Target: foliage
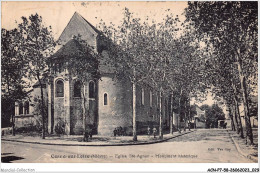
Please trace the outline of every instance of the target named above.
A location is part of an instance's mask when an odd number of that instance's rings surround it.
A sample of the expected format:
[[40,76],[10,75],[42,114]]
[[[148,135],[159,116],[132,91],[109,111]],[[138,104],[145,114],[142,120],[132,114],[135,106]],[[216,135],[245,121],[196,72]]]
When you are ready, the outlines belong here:
[[[91,77],[98,79],[99,78],[98,65],[98,60],[100,59],[100,55],[99,54],[95,52],[94,48],[89,46],[87,42],[87,40],[83,40],[80,35],[76,35],[78,36],[73,36],[73,39],[69,41],[68,45],[66,45],[63,47],[56,53],[52,56],[48,62],[51,69],[54,70],[56,66],[62,62],[63,69],[67,69],[72,76],[76,76],[80,81],[84,83]],[[70,49],[70,48],[75,46],[75,49]]]
[[139,18],[134,18],[132,13],[126,7],[124,10],[124,16],[120,24],[117,28],[112,22],[108,27],[102,20],[99,27],[103,34],[102,36],[106,43],[107,48],[109,56],[109,59],[105,59],[107,64],[113,64],[115,73],[117,78],[123,78],[129,80],[133,83],[139,83],[145,80],[151,74],[152,70],[151,58],[150,55],[152,55],[152,48],[151,36],[154,35],[154,31],[150,29],[155,26],[148,26],[146,22],[142,26]]
[[[247,135],[249,138],[251,143],[253,143],[253,138],[251,126],[249,118],[250,110],[248,100],[248,96],[255,95],[257,86],[257,54],[257,42],[258,32],[257,34],[258,27],[257,23],[258,19],[257,10],[257,2],[189,2],[185,12],[188,21],[193,22],[198,33],[197,37],[204,41],[211,56],[210,60],[205,62],[205,65],[211,65],[214,69],[208,71],[208,77],[209,81],[216,89],[218,94],[225,99],[227,105],[229,106],[236,103],[238,99],[236,97],[241,96],[243,102],[246,124]],[[229,97],[225,97],[226,94]]]
[[205,111],[206,124],[206,128],[217,128],[218,126],[218,120],[225,120],[225,115],[222,108],[220,108],[217,104],[213,104],[212,106],[207,105],[203,105],[202,104],[201,109]]
[[11,116],[14,116],[14,107],[15,101],[20,100],[26,97],[26,93],[25,91],[26,85],[23,79],[24,76],[23,71],[24,61],[23,63],[17,55],[17,51],[19,44],[20,33],[16,30],[18,29],[8,30],[2,28],[1,33],[1,92],[1,105],[3,109],[1,111],[1,117],[2,127],[10,126],[10,122]]
[[[23,75],[32,80],[38,80],[41,90],[41,97],[42,105],[44,105],[43,92],[43,85],[41,79],[48,76],[47,59],[53,52],[56,44],[52,35],[51,27],[45,27],[42,20],[42,17],[37,14],[33,15],[30,15],[28,19],[23,16],[22,21],[18,26],[17,31],[19,34],[19,39],[15,38],[20,41],[16,51],[18,56],[23,64]],[[44,107],[42,107],[41,110],[42,119],[43,123],[42,136],[43,140],[45,137],[45,125]]]
[[151,76],[154,69],[154,62],[157,60],[152,56],[158,54],[158,50],[160,47],[153,41],[156,35],[155,28],[156,27],[153,23],[150,27],[146,21],[142,25],[139,18],[134,18],[132,13],[126,7],[124,10],[124,15],[123,19],[121,23],[118,27],[111,23],[108,27],[104,22],[100,21],[100,28],[103,34],[102,36],[106,43],[107,48],[109,57],[106,61],[106,64],[111,64],[114,68],[113,70],[115,74],[116,79],[123,80],[130,80],[133,86],[133,140],[137,140],[136,129],[136,100],[135,102],[136,94],[136,86],[141,84],[145,84],[151,87]]
[[[139,18],[135,18],[133,13],[131,13],[127,7],[124,11],[124,17],[122,21],[122,24],[117,27],[111,23],[108,27],[102,20],[100,24],[100,28],[106,37],[111,38],[108,42],[113,43],[108,45],[110,63],[114,65],[117,76],[128,79],[135,85],[145,85],[150,87],[161,96],[166,96],[174,92],[179,99],[178,104],[178,111],[183,115],[182,119],[187,120],[189,106],[184,107],[180,110],[182,102],[188,105],[188,103],[192,96],[197,96],[198,92],[204,93],[207,85],[203,84],[203,74],[204,67],[200,64],[205,55],[200,52],[200,43],[196,36],[195,31],[190,23],[181,23],[178,16],[173,15],[169,10],[165,10],[165,15],[162,22],[156,23],[156,21],[149,22],[150,18],[148,17],[143,21]],[[162,129],[160,124],[159,132]],[[180,100],[185,100],[184,102]]]

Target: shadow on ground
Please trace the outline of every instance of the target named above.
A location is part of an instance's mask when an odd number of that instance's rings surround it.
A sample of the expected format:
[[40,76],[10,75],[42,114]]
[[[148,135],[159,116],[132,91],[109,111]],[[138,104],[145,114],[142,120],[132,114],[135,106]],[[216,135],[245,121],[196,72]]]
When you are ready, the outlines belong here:
[[[21,160],[25,158],[22,157],[13,156],[11,154],[14,154],[12,153],[1,153],[1,162],[4,163],[12,163],[12,161]],[[11,155],[11,156],[7,156],[5,155]]]

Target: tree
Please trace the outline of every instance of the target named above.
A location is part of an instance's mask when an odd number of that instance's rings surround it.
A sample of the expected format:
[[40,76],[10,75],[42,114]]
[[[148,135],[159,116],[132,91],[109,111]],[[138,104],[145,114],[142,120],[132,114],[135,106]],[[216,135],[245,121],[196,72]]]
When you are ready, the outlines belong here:
[[1,34],[1,80],[1,88],[2,92],[1,96],[2,102],[2,114],[1,119],[2,123],[2,127],[8,126],[10,123],[10,116],[12,120],[13,134],[15,136],[15,128],[14,107],[15,101],[20,100],[26,97],[26,90],[25,92],[26,85],[23,79],[24,75],[23,66],[24,68],[24,62],[20,60],[19,56],[17,56],[17,50],[19,46],[20,38],[21,36],[17,29],[10,30],[2,29]]
[[231,55],[228,59],[230,60],[230,64],[234,64],[240,88],[244,107],[244,111],[246,123],[246,134],[250,141],[250,144],[253,144],[253,138],[249,114],[248,97],[249,91],[248,89],[252,83],[248,82],[249,77],[256,79],[257,63],[257,7],[256,2],[189,2],[188,7],[185,12],[187,19],[194,22],[197,29],[200,34],[199,38],[207,37],[207,46],[212,45],[216,54],[223,55],[223,52],[228,53]]
[[225,115],[222,109],[223,108],[220,108],[217,104],[213,104],[212,106],[207,105],[203,105],[202,104],[201,109],[205,111],[206,119],[206,127],[209,128],[214,128],[218,127],[218,120],[225,120]]
[[151,74],[153,67],[151,62],[151,58],[149,53],[153,47],[151,40],[154,35],[154,30],[152,29],[156,26],[141,25],[139,18],[134,18],[132,13],[126,7],[124,10],[124,17],[120,25],[117,27],[113,24],[107,27],[105,23],[101,21],[100,28],[103,34],[103,37],[108,37],[103,39],[107,41],[108,53],[110,58],[107,60],[107,64],[113,64],[114,69],[116,78],[130,80],[132,84],[133,102],[132,101],[133,115],[133,140],[136,141],[137,140],[136,119],[136,89],[137,85],[141,85]]
[[[152,59],[150,61],[153,65],[153,72],[151,76],[151,83],[154,88],[158,88],[159,93],[160,97],[159,102],[159,115],[160,119],[159,126],[159,138],[162,139],[163,137],[163,128],[162,101],[162,97],[164,94],[167,98],[167,95],[171,95],[171,104],[173,101],[173,93],[175,88],[171,85],[169,81],[170,79],[170,75],[174,70],[173,66],[176,66],[177,63],[174,60],[173,52],[175,51],[174,47],[176,43],[178,30],[180,30],[178,25],[180,21],[179,20],[178,16],[174,16],[171,12],[165,16],[162,22],[157,24],[156,27],[152,28],[154,34],[155,34],[152,38],[151,43],[151,47],[150,51]],[[172,123],[172,113],[173,111],[171,107],[170,113],[171,125]],[[171,128],[170,127],[172,133],[172,126]],[[165,10],[168,11],[170,10]]]
[[230,64],[230,60],[229,57],[232,56],[229,52],[226,52],[222,54],[215,54],[211,53],[209,58],[205,63],[206,79],[208,83],[212,86],[212,91],[214,94],[216,100],[219,100],[219,98],[222,98],[225,102],[232,114],[230,112],[231,120],[231,125],[235,122],[237,133],[241,135],[242,139],[244,137],[243,133],[243,129],[241,119],[239,108],[239,100],[238,96],[240,95],[239,90],[239,84],[238,86],[239,81],[237,78],[235,69],[234,69],[232,64]]
[[[172,56],[170,60],[170,72],[168,78],[169,85],[173,90],[173,88],[179,92],[178,99],[179,97],[179,116],[183,111],[183,118],[185,126],[184,129],[186,128],[187,120],[190,125],[190,101],[192,97],[198,98],[198,95],[205,93],[207,86],[204,79],[204,68],[203,63],[205,56],[203,53],[203,49],[200,47],[200,43],[196,36],[196,30],[194,30],[193,23],[185,22],[180,25],[182,25],[182,35],[174,40],[174,44],[171,45],[172,51]],[[186,106],[180,106],[184,104]]]
[[[135,123],[136,111],[136,85],[142,85],[144,84],[156,89],[160,96],[159,103],[159,115],[160,119],[159,128],[159,137],[163,139],[163,132],[162,97],[172,94],[176,91],[180,92],[179,101],[179,108],[181,105],[181,101],[184,97],[188,100],[184,104],[188,104],[192,93],[194,94],[201,85],[201,72],[199,50],[199,41],[194,37],[187,24],[185,25],[186,29],[184,33],[181,37],[177,37],[181,28],[179,25],[180,23],[178,16],[174,16],[169,10],[166,10],[166,15],[162,22],[149,24],[149,17],[146,18],[145,22],[141,23],[139,18],[134,18],[132,13],[130,13],[128,9],[125,9],[122,23],[123,24],[116,28],[115,25],[105,26],[105,24],[101,22],[101,27],[104,34],[113,40],[114,43],[108,48],[111,59],[115,65],[116,72],[117,76],[129,79],[132,83],[133,87],[133,132],[134,140],[136,140],[136,127]],[[189,111],[185,111],[185,122],[190,120]],[[170,110],[172,116],[173,109]],[[190,108],[186,106],[185,110]]]
[[[26,69],[25,75],[32,80],[37,80],[39,83],[41,91],[41,100],[42,104],[40,105],[44,105],[43,87],[43,78],[49,75],[47,64],[47,59],[53,52],[56,44],[52,35],[51,26],[47,27],[44,26],[41,15],[40,17],[37,13],[34,15],[30,15],[28,19],[26,17],[22,17],[22,23],[18,24],[18,28],[17,29],[21,36],[19,46],[17,49],[18,55],[21,61],[23,62],[24,66],[23,68]],[[42,122],[42,138],[45,139],[46,123],[46,116],[44,112],[44,106],[42,106],[41,110]]]

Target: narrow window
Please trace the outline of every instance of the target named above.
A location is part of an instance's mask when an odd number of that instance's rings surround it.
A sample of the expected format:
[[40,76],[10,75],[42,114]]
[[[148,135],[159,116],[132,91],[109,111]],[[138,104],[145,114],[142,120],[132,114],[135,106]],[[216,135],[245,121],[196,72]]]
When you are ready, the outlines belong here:
[[58,80],[56,84],[56,97],[64,97],[64,86],[63,82],[64,81]]
[[29,114],[29,103],[30,102],[26,101],[24,106],[25,110],[24,114]]
[[156,97],[157,101],[156,101],[158,109],[160,105],[159,100],[160,98],[158,97],[160,97],[158,92]]
[[152,91],[150,89],[150,107],[152,107],[153,100],[152,99]]
[[81,97],[81,82],[80,81],[76,81],[74,84],[74,97]]
[[141,96],[141,101],[143,106],[144,104],[144,89],[142,88],[141,92],[142,90]]
[[107,105],[108,103],[107,93],[105,93],[104,96],[104,105]]
[[23,113],[23,103],[19,103],[19,115],[22,115]]
[[92,81],[90,81],[89,84],[89,98],[95,98],[95,83]]

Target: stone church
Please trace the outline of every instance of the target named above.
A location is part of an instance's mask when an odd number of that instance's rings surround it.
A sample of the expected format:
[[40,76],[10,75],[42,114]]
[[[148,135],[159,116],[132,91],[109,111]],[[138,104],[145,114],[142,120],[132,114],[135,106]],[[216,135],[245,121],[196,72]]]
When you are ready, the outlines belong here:
[[[79,14],[76,11],[59,37],[60,47],[52,57],[54,67],[52,79],[44,80],[44,96],[48,109],[48,133],[55,133],[55,126],[62,121],[66,126],[66,134],[75,135],[82,134],[83,130],[83,121],[82,104],[86,109],[86,120],[85,124],[93,129],[94,134],[103,135],[112,135],[114,129],[120,126],[125,129],[127,134],[131,136],[132,130],[132,103],[133,95],[131,82],[125,79],[115,79],[113,71],[100,59],[97,68],[100,74],[99,78],[90,77],[85,80],[84,84],[76,77],[69,73],[67,69],[62,67],[67,63],[63,56],[63,52],[73,52],[78,50],[78,44],[73,38],[73,36],[81,35],[81,38],[86,41],[88,45],[92,46],[97,54],[100,54],[102,58],[109,58],[106,47],[100,38],[101,32],[98,30]],[[137,92],[136,96],[137,106],[137,134],[146,134],[147,127],[156,127],[158,131],[159,121],[159,94],[152,88],[148,86],[137,86]],[[35,115],[35,106],[30,104],[31,98],[30,101],[17,102],[15,108],[16,126],[22,125],[29,122],[33,123]],[[169,96],[162,96],[162,108],[163,122],[165,130],[169,129],[170,125],[169,105]],[[35,83],[33,89],[28,93],[33,97],[38,97],[40,93],[40,88],[39,83]],[[176,116],[172,119],[176,124],[178,116]],[[82,89],[84,94],[82,95]]]

